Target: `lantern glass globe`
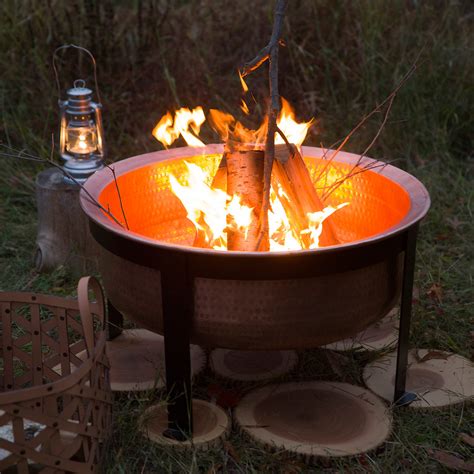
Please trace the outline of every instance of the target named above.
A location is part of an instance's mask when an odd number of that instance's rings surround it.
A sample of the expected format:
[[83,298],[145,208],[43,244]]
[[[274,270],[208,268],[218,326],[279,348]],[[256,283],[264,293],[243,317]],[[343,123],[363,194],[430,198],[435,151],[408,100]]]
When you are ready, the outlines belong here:
[[91,123],[86,128],[85,126],[79,127],[67,127],[66,134],[66,148],[68,152],[77,155],[88,155],[95,152],[98,146],[97,130],[96,129],[95,124]]

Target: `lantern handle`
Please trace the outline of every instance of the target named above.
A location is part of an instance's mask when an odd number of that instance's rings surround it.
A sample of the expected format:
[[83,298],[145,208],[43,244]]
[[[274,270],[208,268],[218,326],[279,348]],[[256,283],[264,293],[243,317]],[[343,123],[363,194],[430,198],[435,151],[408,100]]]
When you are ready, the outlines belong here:
[[52,63],[58,92],[58,101],[61,102],[61,90],[58,71],[56,65],[56,61],[59,51],[66,49],[73,48],[86,53],[89,57],[93,65],[94,79],[95,85],[95,89],[97,96],[98,102],[101,103],[100,93],[98,84],[97,75],[97,66],[95,58],[93,54],[87,49],[81,46],[73,44],[68,44],[57,47],[53,54],[53,59]]

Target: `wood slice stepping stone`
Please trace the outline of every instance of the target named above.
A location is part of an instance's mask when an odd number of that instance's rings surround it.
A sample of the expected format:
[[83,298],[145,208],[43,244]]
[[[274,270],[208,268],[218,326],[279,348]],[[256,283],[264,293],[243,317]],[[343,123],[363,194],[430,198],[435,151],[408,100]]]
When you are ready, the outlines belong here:
[[298,361],[298,357],[296,351],[244,351],[221,349],[216,349],[211,352],[210,359],[210,365],[213,371],[220,376],[233,380],[240,381],[260,381],[278,377],[289,372],[294,368]]
[[205,450],[218,444],[228,435],[231,427],[231,423],[229,417],[223,409],[216,405],[203,400],[193,399],[192,403],[193,411],[193,428],[194,430],[192,439],[184,441],[178,441],[163,436],[163,433],[168,427],[167,409],[164,403],[151,406],[144,413],[141,420],[141,431],[148,439],[161,445],[172,446],[187,448],[193,447]]
[[399,317],[399,309],[397,307],[391,311],[383,318],[359,333],[355,336],[323,346],[327,349],[338,351],[362,350],[375,351],[384,349],[396,346],[398,339]]
[[[123,331],[117,338],[107,342],[106,352],[110,363],[110,375],[111,387],[113,391],[136,391],[165,388],[165,380],[164,337],[160,335],[144,329],[131,329]],[[205,352],[198,346],[190,345],[192,377],[204,368],[206,360]]]
[[235,412],[235,418],[241,429],[253,439],[271,449],[284,449],[294,453],[308,461],[315,457],[335,457],[355,455],[374,449],[388,437],[391,431],[391,415],[384,403],[372,393],[364,388],[340,382],[330,382],[312,381],[265,386],[251,392],[242,399]]
[[[459,403],[474,397],[474,366],[468,359],[453,353],[435,350],[419,349],[412,349],[408,355],[408,364],[406,390],[417,395],[418,399],[411,403],[409,407],[420,408],[440,407]],[[391,402],[393,398],[397,353],[395,351],[368,364],[363,371],[364,382],[368,388],[381,397]]]

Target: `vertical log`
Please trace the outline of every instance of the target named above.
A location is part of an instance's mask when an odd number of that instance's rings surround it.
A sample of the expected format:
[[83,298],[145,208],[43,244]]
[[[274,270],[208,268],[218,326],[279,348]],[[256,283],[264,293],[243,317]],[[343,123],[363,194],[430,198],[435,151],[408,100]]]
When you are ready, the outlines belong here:
[[[263,197],[264,179],[264,155],[263,151],[252,150],[248,151],[237,151],[231,150],[226,154],[227,168],[227,193],[231,196],[238,195],[242,204],[252,208],[252,220],[249,228],[245,231],[234,228],[228,231],[227,244],[228,250],[254,251],[258,250],[260,224],[259,220],[261,213],[261,209]],[[268,248],[268,234],[263,238],[260,248]]]

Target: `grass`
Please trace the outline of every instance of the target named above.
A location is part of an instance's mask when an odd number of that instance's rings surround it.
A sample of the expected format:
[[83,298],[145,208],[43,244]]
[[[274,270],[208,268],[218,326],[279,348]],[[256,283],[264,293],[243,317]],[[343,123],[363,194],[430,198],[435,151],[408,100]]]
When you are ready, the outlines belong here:
[[[286,47],[281,52],[281,90],[303,117],[316,116],[317,122],[307,142],[328,146],[343,137],[360,118],[386,97],[423,48],[418,70],[398,95],[387,126],[370,155],[396,162],[419,178],[431,192],[432,208],[422,225],[417,255],[416,284],[412,345],[449,350],[472,358],[473,289],[473,142],[474,12],[470,1],[385,1],[301,0],[291,2],[285,26]],[[166,9],[166,2],[147,0],[71,0],[67,2],[28,0],[6,0],[0,4],[0,141],[48,157],[52,131],[58,126],[54,82],[50,61],[55,46],[71,42],[91,48],[98,60],[109,158],[113,160],[160,148],[150,135],[151,127],[166,110],[179,106],[218,107],[235,112],[240,96],[236,67],[250,58],[269,38],[272,2],[191,1],[179,0]],[[443,472],[444,468],[431,459],[426,448],[444,449],[468,459],[474,456],[473,450],[459,440],[459,433],[473,430],[474,416],[464,405],[428,413],[402,409],[394,412],[394,431],[389,441],[378,451],[356,458],[305,465],[284,453],[269,454],[234,431],[227,447],[204,452],[178,453],[146,443],[137,430],[137,417],[161,395],[155,392],[117,397],[114,436],[107,457],[107,472],[149,472]],[[0,173],[0,290],[29,290],[65,295],[74,294],[76,279],[63,267],[48,275],[34,273],[32,262],[36,228],[34,177],[39,170],[31,165],[2,159]],[[290,379],[337,379],[318,351],[305,352]],[[64,58],[61,69],[62,85],[70,85],[72,79],[81,75],[92,85],[88,63],[72,55]],[[366,125],[346,147],[347,151],[362,151],[383,119],[379,116]],[[248,80],[258,102],[263,103],[266,86],[263,72]],[[196,391],[204,397],[212,376],[205,372],[196,382]],[[360,363],[353,363],[347,380],[360,381]],[[203,129],[205,140],[217,140],[208,127]],[[261,115],[262,107],[255,106],[255,116]]]

